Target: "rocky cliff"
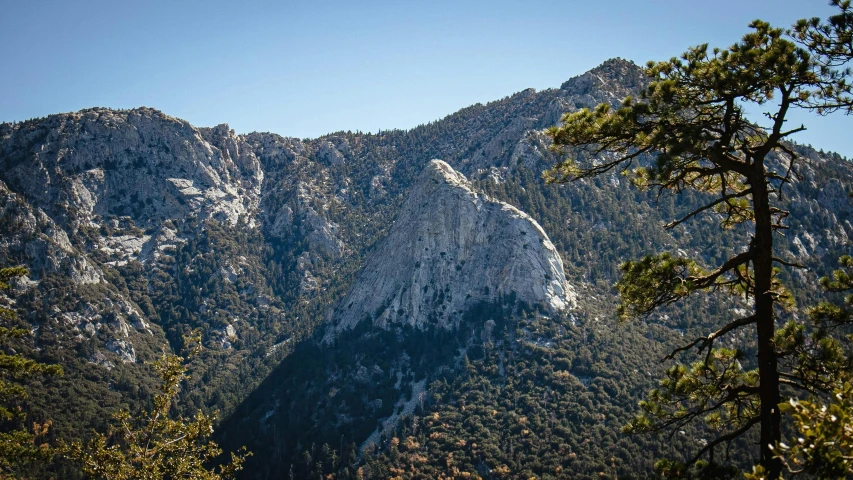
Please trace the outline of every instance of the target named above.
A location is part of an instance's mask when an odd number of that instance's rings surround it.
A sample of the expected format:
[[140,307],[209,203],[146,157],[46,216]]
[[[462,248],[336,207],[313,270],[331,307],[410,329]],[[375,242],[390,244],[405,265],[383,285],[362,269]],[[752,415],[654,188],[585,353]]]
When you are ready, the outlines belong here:
[[539,224],[525,213],[506,203],[494,200],[474,191],[466,177],[441,160],[431,160],[419,177],[388,235],[368,259],[364,269],[332,317],[333,325],[325,335],[328,342],[336,332],[351,328],[364,318],[383,328],[397,322],[419,327],[434,325],[445,327],[457,325],[465,311],[472,306],[511,298],[535,307],[541,307],[552,313],[567,308],[574,301],[574,291],[565,278],[562,259]]
[[55,218],[61,219],[73,230],[98,218],[110,215],[129,216],[139,225],[195,214],[203,218],[217,217],[234,225],[240,215],[250,217],[257,206],[263,174],[257,159],[246,143],[225,125],[201,129],[152,109],[144,108],[122,111],[98,108],[67,114],[53,115],[43,121],[0,125],[0,156],[4,179],[11,189],[26,196],[29,201]]

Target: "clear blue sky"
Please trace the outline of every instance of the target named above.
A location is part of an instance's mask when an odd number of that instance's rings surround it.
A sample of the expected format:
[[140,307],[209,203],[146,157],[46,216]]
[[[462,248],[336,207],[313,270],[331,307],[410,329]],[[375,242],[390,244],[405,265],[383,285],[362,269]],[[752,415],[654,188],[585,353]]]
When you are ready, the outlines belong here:
[[[834,11],[822,0],[610,1],[400,1],[149,1],[84,1],[0,0],[0,121],[20,120],[95,106],[126,108],[146,105],[205,127],[225,122],[239,132],[270,131],[288,136],[315,137],[332,131],[407,128],[435,120],[473,103],[491,101],[530,87],[541,89],[554,87],[616,55],[639,62],[668,58],[699,42],[725,47],[740,38],[750,20],[758,17],[784,27],[801,17],[824,16]],[[795,120],[811,128],[795,139],[853,157],[853,118],[838,116],[822,120],[803,114]]]

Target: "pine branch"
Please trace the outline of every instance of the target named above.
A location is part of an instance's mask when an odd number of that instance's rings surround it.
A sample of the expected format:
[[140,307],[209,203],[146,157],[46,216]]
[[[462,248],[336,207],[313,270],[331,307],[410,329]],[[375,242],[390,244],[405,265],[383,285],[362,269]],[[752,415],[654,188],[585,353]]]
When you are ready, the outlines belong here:
[[727,434],[719,437],[709,442],[694,455],[686,464],[687,466],[695,464],[706,452],[724,442],[729,442],[741,436],[760,421],[760,417],[754,417],[738,429]]
[[701,352],[718,338],[736,329],[749,324],[755,323],[757,317],[753,316],[742,318],[729,323],[723,327],[705,337],[699,337],[688,344],[677,348],[663,358],[662,361],[672,360],[677,354],[682,352],[687,351],[696,346],[699,345],[698,351]]
[[712,202],[705,205],[691,212],[685,216],[679,219],[664,225],[664,228],[671,229],[691,218],[703,212],[713,208],[720,204],[735,198],[741,198],[749,195],[753,192],[751,188],[747,188],[747,189],[738,193],[722,196]]

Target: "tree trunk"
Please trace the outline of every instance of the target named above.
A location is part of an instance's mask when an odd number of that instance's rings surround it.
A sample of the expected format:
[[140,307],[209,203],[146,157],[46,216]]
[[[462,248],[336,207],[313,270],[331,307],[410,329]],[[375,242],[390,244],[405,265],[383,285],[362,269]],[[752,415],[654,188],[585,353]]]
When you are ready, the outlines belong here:
[[781,440],[781,416],[778,405],[781,401],[779,377],[775,347],[773,340],[775,332],[774,300],[770,290],[772,281],[773,233],[768,188],[765,175],[763,162],[756,161],[756,172],[750,182],[753,189],[752,195],[755,218],[755,235],[751,247],[754,251],[753,263],[755,286],[755,312],[757,324],[760,413],[760,463],[767,471],[771,480],[781,477],[782,465],[781,460],[773,458],[774,454],[772,447]]

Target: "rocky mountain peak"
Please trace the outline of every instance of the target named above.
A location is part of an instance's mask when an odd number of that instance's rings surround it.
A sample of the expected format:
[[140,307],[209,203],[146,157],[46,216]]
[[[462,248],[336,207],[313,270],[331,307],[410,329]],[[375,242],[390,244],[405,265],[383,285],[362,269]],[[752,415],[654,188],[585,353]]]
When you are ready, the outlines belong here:
[[467,310],[479,304],[513,299],[552,312],[568,308],[574,302],[574,290],[566,281],[562,260],[548,237],[536,221],[511,205],[491,199],[473,190],[466,177],[441,160],[432,160],[426,166],[413,187],[389,234],[371,256],[349,292],[331,316],[332,324],[326,334],[326,341],[333,339],[338,332],[351,328],[363,320],[368,320],[381,327],[399,323],[420,327],[427,325],[451,327],[457,324]]
[[603,94],[609,98],[618,101],[625,97],[634,93],[648,83],[648,78],[645,74],[643,68],[631,61],[617,57],[609,60],[583,74],[568,80],[561,85],[561,89],[573,95],[593,95],[594,93]]
[[258,203],[263,174],[260,164],[250,146],[225,125],[209,129],[197,129],[185,121],[171,117],[153,109],[144,107],[130,110],[96,108],[49,116],[45,119],[4,125],[0,161],[4,180],[10,189],[24,195],[71,232],[100,218],[130,216],[137,225],[152,226],[166,219],[195,214],[203,218],[216,217],[233,225],[241,215],[249,218]]
[[441,160],[432,160],[427,165],[422,172],[418,183],[422,184],[427,181],[431,181],[440,185],[445,185],[455,187],[459,187],[470,190],[471,188],[470,183],[463,174],[455,170],[448,164]]

